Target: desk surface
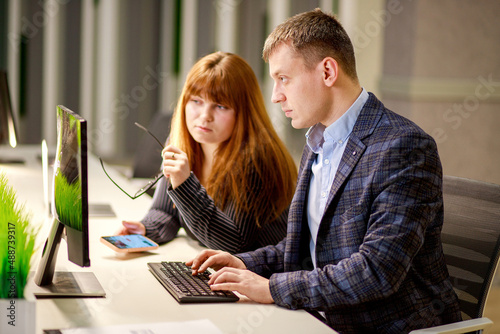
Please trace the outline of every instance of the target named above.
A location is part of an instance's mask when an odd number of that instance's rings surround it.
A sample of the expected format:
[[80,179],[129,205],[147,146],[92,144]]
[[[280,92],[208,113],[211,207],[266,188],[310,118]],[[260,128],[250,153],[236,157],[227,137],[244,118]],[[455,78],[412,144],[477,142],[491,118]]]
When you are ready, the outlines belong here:
[[[112,235],[119,227],[121,220],[140,220],[149,208],[151,199],[146,195],[132,201],[118,189],[106,178],[96,158],[89,158],[89,203],[109,203],[117,214],[116,218],[89,218],[91,268],[81,268],[68,261],[65,242],[61,242],[56,270],[73,271],[93,271],[106,292],[106,298],[66,299],[37,299],[37,334],[41,334],[43,329],[108,326],[113,325],[183,321],[202,319],[208,319],[224,333],[335,333],[330,328],[303,310],[293,311],[273,305],[262,305],[253,302],[244,297],[238,303],[218,304],[196,304],[184,305],[178,304],[147,269],[147,262],[158,262],[164,260],[189,260],[203,248],[183,234],[153,252],[124,255],[118,254],[100,242],[99,237],[103,235]],[[33,223],[42,225],[38,242],[42,246],[48,232],[48,217],[43,198],[42,167],[37,157],[40,153],[39,146],[27,146],[14,149],[0,148],[0,155],[4,158],[25,158],[25,164],[9,165],[0,165],[0,169],[6,173],[9,183],[17,191],[18,199],[21,203],[25,203],[27,209],[33,213]],[[129,181],[118,173],[111,171],[111,176],[132,192],[136,190]],[[34,257],[34,270],[40,256],[38,252]]]

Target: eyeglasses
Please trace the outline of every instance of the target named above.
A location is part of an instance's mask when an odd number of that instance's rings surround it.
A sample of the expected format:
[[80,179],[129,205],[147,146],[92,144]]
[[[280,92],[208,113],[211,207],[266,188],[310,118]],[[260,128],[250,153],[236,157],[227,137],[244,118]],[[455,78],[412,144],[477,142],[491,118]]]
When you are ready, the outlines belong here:
[[[136,192],[134,196],[133,196],[128,193],[117,184],[109,175],[105,169],[104,164],[101,158],[99,157],[100,162],[103,170],[106,175],[113,184],[124,193],[133,200],[139,197],[145,193],[149,190],[164,176],[163,173],[159,173],[154,179],[150,181],[143,187]],[[160,141],[160,140],[147,129],[143,126],[136,122],[135,121],[135,125],[139,127],[141,129],[145,131],[155,139],[161,147],[163,150],[164,146]]]

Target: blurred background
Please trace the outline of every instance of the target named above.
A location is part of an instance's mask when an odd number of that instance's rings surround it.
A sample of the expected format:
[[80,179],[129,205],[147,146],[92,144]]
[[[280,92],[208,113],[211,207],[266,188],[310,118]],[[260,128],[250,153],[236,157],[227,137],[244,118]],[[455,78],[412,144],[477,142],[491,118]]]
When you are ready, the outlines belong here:
[[142,132],[134,126],[134,121],[150,127],[155,115],[172,113],[186,74],[193,63],[205,54],[218,50],[233,52],[242,56],[251,64],[260,82],[273,123],[297,161],[304,145],[304,130],[294,130],[279,108],[270,102],[271,85],[267,65],[261,60],[261,51],[265,38],[271,30],[289,16],[318,7],[336,14],[350,35],[357,53],[357,66],[361,84],[369,91],[373,92],[391,109],[413,120],[436,139],[445,173],[500,184],[500,60],[500,1],[492,0],[151,0],[0,0],[0,67],[8,70],[13,105],[20,133],[20,144],[39,144],[43,138],[51,145],[55,144],[56,126],[55,121],[56,105],[63,104],[88,119],[91,150],[109,161],[126,167],[131,166],[136,152],[140,149]]
[[[237,53],[249,62],[257,75],[274,125],[298,163],[303,146],[305,130],[294,130],[277,105],[270,103],[272,87],[267,66],[261,58],[261,51],[266,37],[275,26],[294,14],[318,8],[335,13],[351,36],[357,56],[357,69],[362,86],[377,95],[388,108],[413,120],[436,139],[445,174],[465,177],[500,184],[500,0],[179,0],[0,0],[0,68],[8,71],[12,102],[18,127],[20,144],[39,144],[44,138],[51,147],[56,143],[56,105],[65,105],[87,119],[90,150],[129,175],[144,148],[144,133],[133,124],[137,122],[154,129],[157,136],[165,138],[168,126],[157,121],[171,115],[188,70],[201,56],[219,50]],[[497,273],[497,283],[491,292],[485,313],[496,323],[492,333],[500,333],[500,278]]]

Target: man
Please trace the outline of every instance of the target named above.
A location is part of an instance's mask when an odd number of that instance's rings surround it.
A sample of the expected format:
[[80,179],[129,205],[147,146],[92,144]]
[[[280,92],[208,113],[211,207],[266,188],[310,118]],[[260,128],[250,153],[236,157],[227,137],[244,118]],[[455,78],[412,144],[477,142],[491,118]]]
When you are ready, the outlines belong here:
[[300,166],[296,192],[290,207],[287,236],[280,244],[233,256],[220,251],[206,250],[188,263],[195,274],[210,266],[217,270],[210,280],[213,290],[235,290],[258,302],[271,303],[293,309],[301,308],[323,315],[328,325],[341,333],[406,333],[414,329],[454,322],[461,319],[456,296],[449,281],[442,250],[440,235],[443,219],[442,190],[442,169],[434,140],[412,122],[390,111],[372,94],[367,93],[358,82],[352,43],[336,18],[316,10],[294,16],[276,28],[266,40],[263,53],[274,82],[272,101],[279,104],[296,129],[310,127]]

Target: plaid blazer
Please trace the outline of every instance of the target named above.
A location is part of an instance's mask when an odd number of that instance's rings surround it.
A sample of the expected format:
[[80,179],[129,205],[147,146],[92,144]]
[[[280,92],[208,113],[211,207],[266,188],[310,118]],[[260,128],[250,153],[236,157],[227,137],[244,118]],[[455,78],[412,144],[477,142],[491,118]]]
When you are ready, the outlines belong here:
[[313,268],[308,245],[310,234],[305,211],[312,163],[316,156],[306,145],[301,160],[296,192],[291,204],[288,220],[287,237],[275,246],[268,246],[255,251],[238,255],[250,270],[270,278],[270,290],[276,304],[288,308],[324,312],[327,324],[340,333],[405,333],[415,329],[453,322],[461,319],[457,299],[450,282],[443,254],[440,235],[443,221],[442,182],[442,171],[436,145],[433,139],[411,121],[389,110],[371,93],[356,122],[348,142],[332,186],[327,204],[319,229],[316,248],[317,269]]

